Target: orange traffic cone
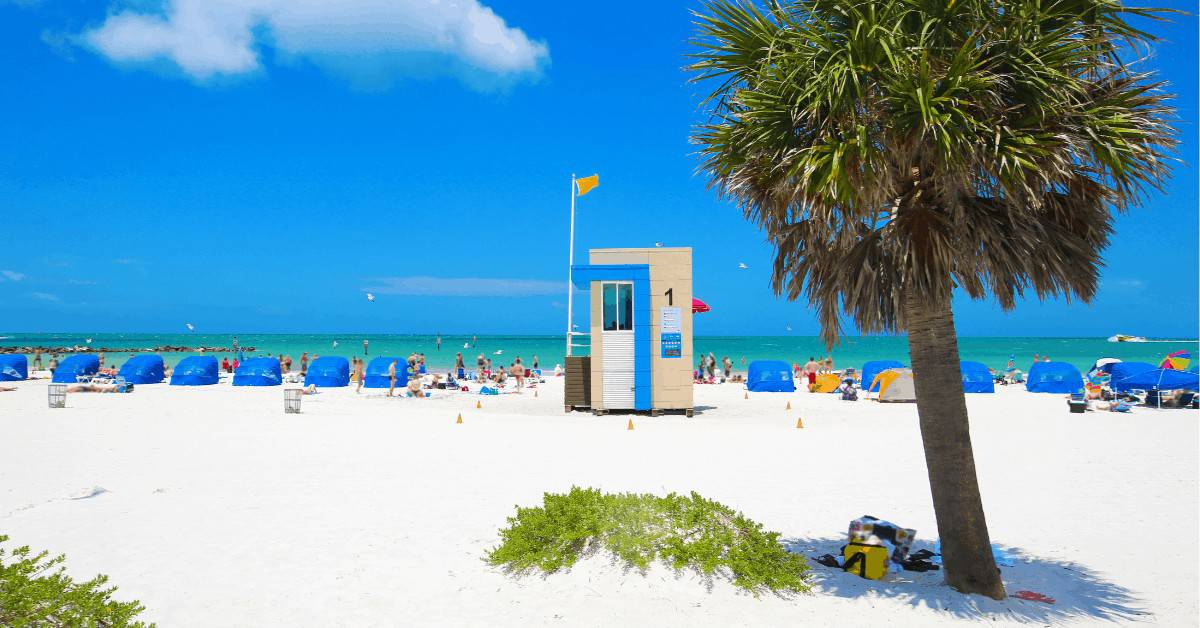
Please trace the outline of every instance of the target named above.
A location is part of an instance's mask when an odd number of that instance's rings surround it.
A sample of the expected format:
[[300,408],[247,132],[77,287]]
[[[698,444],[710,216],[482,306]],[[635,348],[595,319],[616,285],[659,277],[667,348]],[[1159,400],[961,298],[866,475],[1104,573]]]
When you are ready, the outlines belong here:
[[803,429],[804,427],[802,418],[798,418],[797,421],[796,428],[799,429]]
[[785,409],[787,410],[791,410],[792,408],[789,400]]
[[457,417],[456,424],[462,424],[463,422],[461,412]]
[[477,400],[476,409],[481,409],[481,402]]
[[627,427],[627,430],[631,430],[630,431],[634,430],[634,425],[632,419],[629,419]]

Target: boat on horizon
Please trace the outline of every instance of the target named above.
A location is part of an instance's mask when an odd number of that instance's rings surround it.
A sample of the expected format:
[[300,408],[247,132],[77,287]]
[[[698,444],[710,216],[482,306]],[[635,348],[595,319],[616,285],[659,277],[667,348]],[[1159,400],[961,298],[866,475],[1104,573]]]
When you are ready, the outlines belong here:
[[1116,334],[1109,337],[1107,342],[1147,342],[1146,337],[1120,334]]

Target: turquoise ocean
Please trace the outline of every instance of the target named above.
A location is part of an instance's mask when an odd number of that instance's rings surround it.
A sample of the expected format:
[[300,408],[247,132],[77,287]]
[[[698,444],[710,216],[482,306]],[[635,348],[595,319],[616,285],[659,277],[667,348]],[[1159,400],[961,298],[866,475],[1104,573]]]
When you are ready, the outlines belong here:
[[[319,355],[363,356],[363,339],[369,340],[369,356],[402,356],[421,351],[432,368],[452,367],[456,352],[462,352],[469,366],[478,354],[483,354],[504,365],[519,356],[527,366],[535,355],[545,369],[563,362],[565,342],[561,335],[479,335],[472,344],[472,336],[444,335],[440,351],[431,335],[297,334],[237,334],[240,347],[255,347],[254,356],[289,354],[297,363],[302,352]],[[1035,354],[1048,355],[1052,360],[1069,362],[1084,371],[1100,357],[1157,363],[1168,353],[1182,349],[1200,355],[1200,346],[1196,339],[1164,339],[1138,343],[1112,343],[1102,338],[1007,337],[959,337],[960,353],[963,360],[973,360],[1001,370],[1012,355],[1018,368],[1027,369]],[[828,353],[816,336],[696,336],[693,342],[696,352],[713,353],[719,361],[727,355],[740,370],[741,360],[776,359],[802,363],[810,357],[833,356],[836,368],[861,367],[866,360],[893,359],[908,364],[907,342],[903,336],[858,336],[845,338]],[[142,348],[160,346],[232,346],[233,334],[126,334],[32,333],[0,332],[0,347],[87,345],[96,348]],[[163,353],[168,364],[174,364],[191,353]],[[111,352],[105,359],[110,363],[123,361],[128,354]],[[586,347],[574,350],[576,355],[588,353]]]

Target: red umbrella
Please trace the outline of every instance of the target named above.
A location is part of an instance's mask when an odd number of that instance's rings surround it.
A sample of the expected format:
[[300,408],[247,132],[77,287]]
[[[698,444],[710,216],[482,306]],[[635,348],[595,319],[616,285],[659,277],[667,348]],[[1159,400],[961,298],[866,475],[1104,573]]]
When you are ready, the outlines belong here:
[[693,298],[692,301],[692,313],[702,313],[710,311],[710,307],[705,303],[699,299]]

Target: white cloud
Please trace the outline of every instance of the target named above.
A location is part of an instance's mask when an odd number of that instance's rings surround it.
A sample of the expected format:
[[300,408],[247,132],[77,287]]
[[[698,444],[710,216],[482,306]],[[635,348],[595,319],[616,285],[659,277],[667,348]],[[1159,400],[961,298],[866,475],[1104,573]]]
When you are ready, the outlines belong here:
[[550,56],[545,42],[531,40],[522,30],[508,26],[504,19],[476,0],[203,0],[164,0],[159,12],[130,7],[110,14],[102,25],[82,33],[83,42],[118,64],[169,61],[200,82],[219,76],[241,75],[261,70],[263,50],[271,47],[283,61],[307,61],[362,85],[386,84],[400,76],[454,75],[468,83],[482,87],[538,75]]
[[17,282],[22,280],[27,276],[22,273],[17,272],[12,270],[0,270],[0,274],[6,279],[10,281]]
[[423,296],[518,297],[562,293],[565,289],[565,282],[530,279],[469,278],[449,278],[422,276],[380,278],[372,280],[372,284],[363,290],[379,294]]
[[61,300],[59,296],[53,294],[42,292],[34,292],[30,294],[33,298],[44,301],[53,302],[60,302]]

